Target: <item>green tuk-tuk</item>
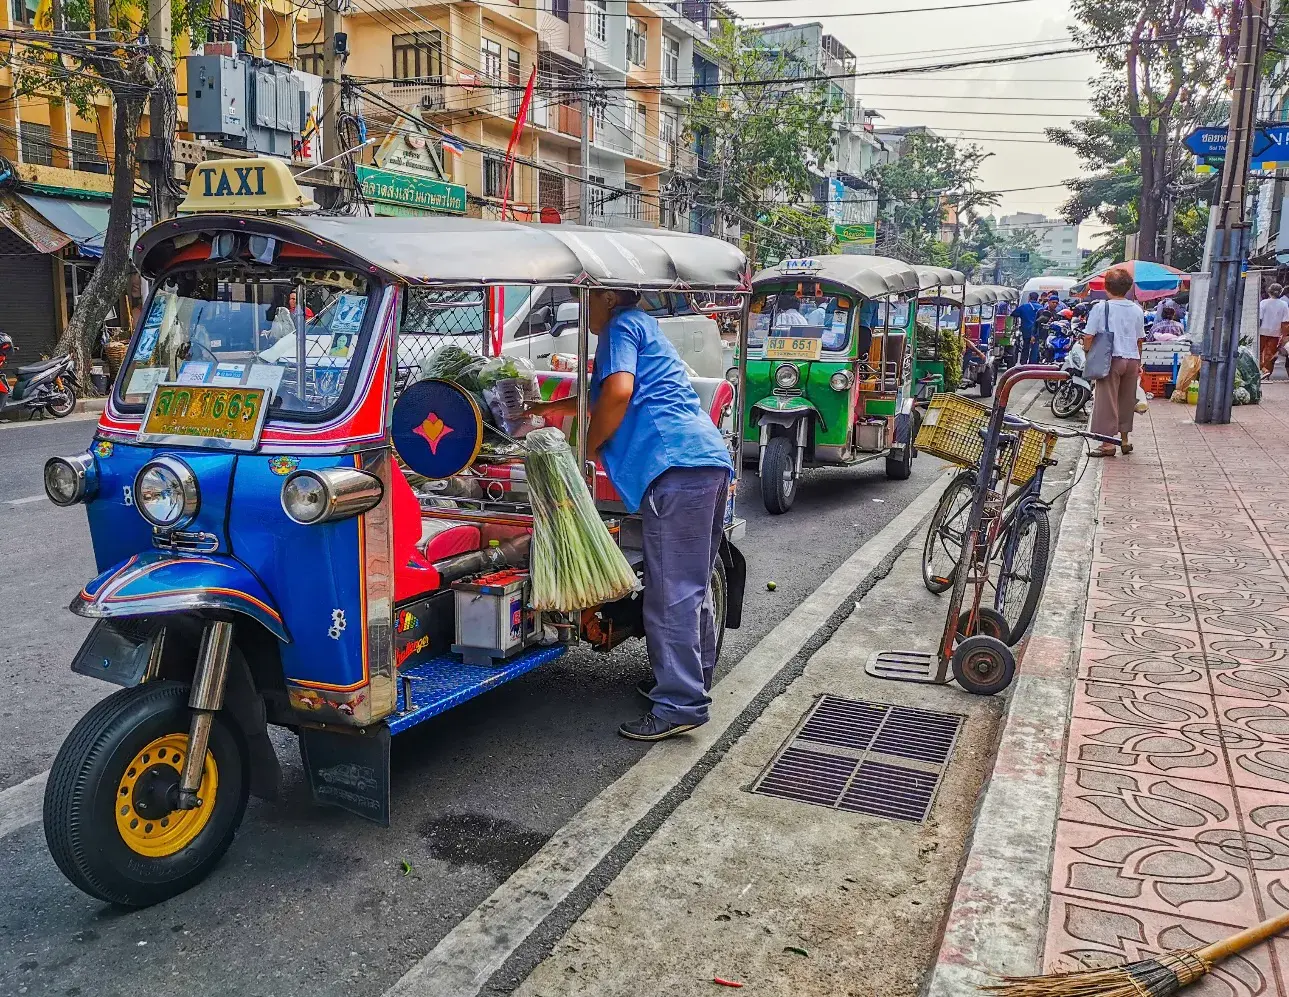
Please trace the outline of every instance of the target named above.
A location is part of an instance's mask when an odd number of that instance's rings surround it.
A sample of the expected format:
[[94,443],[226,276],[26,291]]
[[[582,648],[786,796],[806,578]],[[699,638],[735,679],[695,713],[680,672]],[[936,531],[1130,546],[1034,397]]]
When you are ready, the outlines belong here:
[[919,276],[920,288],[914,332],[913,379],[918,400],[927,401],[935,392],[957,389],[961,377],[962,363],[960,336],[963,288],[966,282],[965,274],[954,269],[919,265],[914,267]]
[[913,457],[912,380],[913,306],[921,285],[916,270],[901,261],[877,256],[832,255],[815,258],[786,260],[754,276],[748,333],[748,357],[740,397],[745,399],[744,458],[757,458],[764,504],[771,514],[787,513],[795,496],[797,483],[805,467],[847,466],[885,457],[887,477],[899,480],[909,477]]

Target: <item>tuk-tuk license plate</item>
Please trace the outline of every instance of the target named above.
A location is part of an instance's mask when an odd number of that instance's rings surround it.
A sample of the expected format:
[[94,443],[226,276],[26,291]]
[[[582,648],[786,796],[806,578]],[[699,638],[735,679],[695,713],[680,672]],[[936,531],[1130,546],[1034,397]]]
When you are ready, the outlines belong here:
[[138,439],[142,443],[167,444],[195,444],[199,442],[219,449],[252,450],[257,446],[269,404],[268,388],[203,386],[179,384],[159,384],[153,391]]
[[766,341],[764,351],[765,360],[819,360],[822,350],[822,339],[815,337],[769,337]]

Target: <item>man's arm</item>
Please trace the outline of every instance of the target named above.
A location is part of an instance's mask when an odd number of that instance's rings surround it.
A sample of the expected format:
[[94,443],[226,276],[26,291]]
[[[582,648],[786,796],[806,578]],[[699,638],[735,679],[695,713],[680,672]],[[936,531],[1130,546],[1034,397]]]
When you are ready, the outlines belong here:
[[607,377],[601,385],[598,399],[591,413],[587,437],[587,453],[594,456],[619,427],[626,413],[634,388],[634,374],[625,372],[618,372]]

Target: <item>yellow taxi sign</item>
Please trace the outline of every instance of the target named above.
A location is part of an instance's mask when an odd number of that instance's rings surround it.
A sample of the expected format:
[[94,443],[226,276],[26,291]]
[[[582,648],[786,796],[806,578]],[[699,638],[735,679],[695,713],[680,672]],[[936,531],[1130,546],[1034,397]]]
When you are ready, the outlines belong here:
[[266,157],[206,161],[198,165],[191,175],[187,196],[178,209],[181,213],[271,210],[313,210],[318,206],[303,194],[284,161]]

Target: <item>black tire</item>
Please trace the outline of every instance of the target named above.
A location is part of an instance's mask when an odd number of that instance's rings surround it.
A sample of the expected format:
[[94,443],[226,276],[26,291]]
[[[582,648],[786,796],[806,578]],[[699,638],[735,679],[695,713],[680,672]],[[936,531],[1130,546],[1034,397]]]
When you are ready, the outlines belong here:
[[[995,606],[1007,622],[1010,634],[1007,643],[1014,645],[1021,639],[1032,621],[1042,594],[1050,557],[1050,525],[1047,510],[1041,506],[1030,506],[1020,509],[1002,539],[1004,545],[1015,530],[1020,534],[1011,566],[1005,570],[1000,566],[996,584]],[[1003,548],[999,546],[999,557]]]
[[954,477],[941,497],[928,529],[924,544],[922,560],[922,573],[925,587],[931,592],[938,594],[947,590],[953,585],[961,554],[961,546],[971,502],[975,479],[973,472],[963,471]]
[[911,441],[902,444],[898,444],[888,452],[885,461],[885,469],[886,477],[890,480],[907,480],[911,475],[912,471],[913,449]]
[[977,374],[976,382],[979,390],[979,397],[984,398],[988,398],[992,396],[995,382],[995,371],[991,364],[986,363],[982,365]]
[[1065,419],[1078,415],[1083,409],[1086,403],[1086,396],[1083,390],[1071,380],[1060,383],[1049,405],[1054,416]]
[[724,562],[718,554],[714,567],[711,580],[709,586],[712,594],[713,610],[713,620],[716,638],[716,660],[719,661],[722,648],[726,621],[728,613],[728,581]]
[[[208,815],[192,839],[170,854],[150,856],[127,843],[117,822],[118,802],[127,793],[124,780],[136,771],[129,766],[154,742],[169,735],[187,735],[191,713],[187,706],[189,687],[181,682],[162,681],[120,690],[95,706],[77,723],[61,747],[48,775],[42,816],[48,848],[58,867],[75,886],[96,899],[129,907],[147,907],[186,891],[207,876],[229,847],[244,815],[249,790],[248,757],[240,730],[220,713],[215,715],[206,757],[213,761],[218,787]],[[139,791],[145,777],[155,772],[177,784],[178,767],[172,762],[162,762],[164,750],[154,765],[136,779],[130,807],[141,807]],[[175,816],[172,810],[142,818],[157,823]],[[204,807],[180,814],[198,814]]]
[[1016,664],[1011,648],[993,636],[978,635],[967,638],[958,644],[954,651],[951,663],[954,678],[964,690],[975,695],[994,695],[1006,689],[1014,679]]
[[990,606],[980,606],[977,611],[975,625],[970,625],[970,610],[964,610],[959,617],[958,628],[959,639],[980,634],[990,636],[1010,645],[1010,631],[1007,621],[1000,612]]
[[768,512],[777,515],[788,512],[795,497],[796,482],[794,463],[794,447],[792,439],[786,436],[772,436],[767,443],[761,466],[760,482],[763,502]]
[[63,418],[75,411],[77,396],[75,390],[70,385],[65,383],[61,392],[54,390],[48,405],[48,410],[55,418]]
[[1043,389],[1051,393],[1055,393],[1063,382],[1052,380],[1045,380],[1043,383]]

